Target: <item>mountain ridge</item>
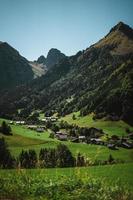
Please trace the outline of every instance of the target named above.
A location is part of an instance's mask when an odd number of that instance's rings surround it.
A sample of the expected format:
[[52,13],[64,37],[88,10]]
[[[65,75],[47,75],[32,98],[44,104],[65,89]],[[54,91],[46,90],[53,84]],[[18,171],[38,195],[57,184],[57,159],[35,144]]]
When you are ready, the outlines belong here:
[[132,40],[133,38],[133,29],[128,25],[120,21],[120,22],[111,29],[109,33],[110,33],[114,31],[121,31],[122,32],[130,38],[130,36]]
[[14,87],[18,85],[23,84],[33,79],[33,73],[31,68],[27,60],[19,54],[20,53],[6,42],[1,42],[0,45],[0,77],[1,75],[0,84],[0,89],[6,89]]
[[34,78],[36,78],[40,77],[45,74],[46,74],[49,69],[55,66],[60,62],[66,57],[65,54],[63,54],[60,50],[53,48],[51,48],[48,53],[46,59],[42,54],[40,57],[39,56],[37,60],[33,61],[29,61],[29,63],[31,66],[34,73]]
[[112,28],[106,36],[95,44],[94,43],[93,47],[100,47],[100,48],[106,45],[110,45],[111,48],[112,46],[112,53],[120,55],[121,54],[127,54],[132,53],[133,45],[133,29],[127,25],[122,22],[120,22]]
[[[27,87],[21,88],[20,86],[21,95],[15,97],[9,100],[6,104],[10,104],[14,101],[14,107],[11,112],[12,113],[16,112],[16,109],[27,109],[31,110],[36,109],[40,109],[44,111],[44,112],[49,111],[57,112],[59,115],[63,116],[72,112],[80,110],[80,114],[83,115],[93,112],[97,115],[101,114],[101,116],[114,115],[121,119],[122,119],[131,124],[133,124],[132,116],[133,108],[133,84],[133,47],[131,43],[131,37],[129,38],[124,34],[119,31],[114,30],[97,43],[93,45],[85,50],[80,52],[73,56],[67,57],[61,62],[54,67],[50,69],[45,75],[35,81]],[[0,103],[0,108],[1,108],[3,100]],[[123,47],[125,47],[126,51],[123,51]],[[2,99],[6,99],[8,95]],[[112,40],[112,36],[114,40],[116,41]]]

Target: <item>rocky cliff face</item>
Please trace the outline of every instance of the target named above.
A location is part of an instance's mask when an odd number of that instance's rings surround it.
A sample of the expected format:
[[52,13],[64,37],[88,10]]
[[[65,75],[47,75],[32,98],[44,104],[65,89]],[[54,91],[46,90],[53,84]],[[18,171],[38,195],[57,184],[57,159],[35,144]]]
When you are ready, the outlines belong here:
[[58,49],[53,48],[49,50],[46,60],[46,65],[48,69],[55,65],[56,64],[58,64],[64,57],[65,59],[65,55],[58,50]]

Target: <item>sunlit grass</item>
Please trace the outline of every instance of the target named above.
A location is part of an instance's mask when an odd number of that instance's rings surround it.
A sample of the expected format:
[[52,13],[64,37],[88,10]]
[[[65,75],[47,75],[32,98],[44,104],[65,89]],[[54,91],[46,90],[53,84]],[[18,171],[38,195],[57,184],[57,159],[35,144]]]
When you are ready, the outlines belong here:
[[[127,135],[126,130],[126,128],[130,128],[128,129],[133,130],[133,127],[132,127],[124,122],[125,121],[119,120],[121,121],[111,121],[97,120],[93,120],[93,114],[88,115],[84,116],[83,117],[79,116],[79,112],[75,112],[77,113],[72,113],[61,118],[61,120],[67,121],[70,124],[75,124],[81,127],[93,127],[101,129],[103,129],[103,130],[106,134],[113,135],[115,134],[116,135],[120,136]],[[73,114],[75,114],[76,118],[74,121],[72,118]]]
[[0,137],[4,136],[13,155],[18,156],[22,149],[26,150],[31,149],[35,149],[35,150],[38,154],[41,148],[56,148],[59,143],[63,143],[68,146],[69,150],[70,149],[74,156],[76,156],[79,152],[87,158],[92,161],[99,160],[107,160],[110,154],[116,159],[119,159],[125,162],[132,162],[133,160],[132,156],[131,155],[133,152],[133,150],[123,149],[124,148],[119,148],[119,150],[115,151],[109,149],[105,146],[87,144],[79,143],[73,143],[68,141],[64,142],[62,142],[56,139],[49,138],[49,133],[48,131],[44,131],[44,133],[39,133],[39,134],[35,131],[29,129],[25,126],[17,125],[11,125],[13,136],[5,136],[1,134],[0,133]]

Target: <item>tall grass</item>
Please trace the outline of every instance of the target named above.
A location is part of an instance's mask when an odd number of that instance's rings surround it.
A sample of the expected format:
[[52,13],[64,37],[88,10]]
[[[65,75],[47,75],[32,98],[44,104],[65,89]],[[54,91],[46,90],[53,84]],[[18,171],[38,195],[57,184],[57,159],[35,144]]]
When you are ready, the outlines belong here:
[[133,200],[133,193],[126,184],[122,184],[121,182],[117,181],[112,184],[107,182],[103,179],[94,178],[90,178],[87,174],[80,173],[80,169],[79,171],[78,168],[73,176],[66,176],[54,177],[54,179],[49,178],[41,172],[36,174],[37,173],[30,174],[26,173],[26,170],[18,170],[14,173],[7,173],[7,176],[2,176],[0,179],[0,199],[3,200],[9,199],[12,200],[37,200],[35,199],[42,200],[98,200]]

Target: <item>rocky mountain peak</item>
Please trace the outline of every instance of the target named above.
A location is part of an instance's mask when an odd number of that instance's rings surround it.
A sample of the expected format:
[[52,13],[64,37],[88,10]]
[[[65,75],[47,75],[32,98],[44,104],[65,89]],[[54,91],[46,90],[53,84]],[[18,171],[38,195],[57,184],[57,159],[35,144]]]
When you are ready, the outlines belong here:
[[132,39],[133,39],[133,29],[129,26],[126,24],[122,22],[119,22],[118,24],[113,27],[110,31],[110,33],[114,32],[115,31],[119,31],[123,33],[128,37]]
[[65,54],[64,54],[59,50],[55,48],[51,48],[48,53],[46,60],[46,65],[49,69],[50,68],[59,62],[61,61],[59,60],[62,60],[65,56]]
[[42,64],[42,63],[45,64],[46,62],[46,58],[42,55],[37,59],[37,63]]

